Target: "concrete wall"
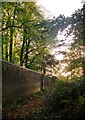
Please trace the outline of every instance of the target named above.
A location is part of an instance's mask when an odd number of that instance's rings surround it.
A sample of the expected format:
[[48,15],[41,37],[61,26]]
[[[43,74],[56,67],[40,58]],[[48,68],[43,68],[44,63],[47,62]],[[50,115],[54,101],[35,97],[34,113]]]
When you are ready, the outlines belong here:
[[[42,74],[36,72],[25,68],[19,67],[21,66],[14,65],[10,63],[3,61],[2,62],[2,94],[3,102],[8,101],[12,99],[21,97],[30,95],[30,94],[40,91],[41,87],[40,89],[41,85],[41,80]],[[51,85],[50,79],[47,79],[49,78],[45,76],[44,79],[44,87],[47,87]]]

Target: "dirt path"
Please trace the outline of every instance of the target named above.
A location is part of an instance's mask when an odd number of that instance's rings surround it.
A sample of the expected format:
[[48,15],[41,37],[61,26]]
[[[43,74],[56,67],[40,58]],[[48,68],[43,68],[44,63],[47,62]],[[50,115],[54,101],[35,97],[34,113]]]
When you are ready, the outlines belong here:
[[8,120],[13,119],[17,119],[15,120],[22,119],[27,120],[25,119],[30,120],[28,119],[33,120],[39,120],[39,116],[42,108],[44,108],[45,104],[45,98],[43,96],[37,95],[33,97],[32,98],[22,105],[18,107],[17,108],[7,112],[5,109],[3,112],[3,118]]

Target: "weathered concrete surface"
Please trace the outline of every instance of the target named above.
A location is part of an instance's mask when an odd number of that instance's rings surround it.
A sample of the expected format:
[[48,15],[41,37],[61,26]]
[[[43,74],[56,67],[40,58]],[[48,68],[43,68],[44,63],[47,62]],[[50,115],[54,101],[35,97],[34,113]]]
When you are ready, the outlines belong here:
[[[8,101],[12,99],[19,98],[25,96],[27,96],[33,93],[40,91],[41,87],[40,89],[41,85],[41,80],[42,74],[36,72],[22,67],[15,65],[12,64],[8,62],[2,61],[2,87],[3,85],[2,90],[2,94],[3,102]],[[51,85],[50,80],[48,80],[48,77],[44,77],[44,87]]]

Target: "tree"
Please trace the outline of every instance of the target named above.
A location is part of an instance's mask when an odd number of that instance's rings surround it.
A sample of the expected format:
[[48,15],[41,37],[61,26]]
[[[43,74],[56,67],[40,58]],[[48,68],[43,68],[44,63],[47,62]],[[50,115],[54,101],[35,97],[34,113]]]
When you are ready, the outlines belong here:
[[[63,29],[63,27],[67,26],[66,21],[68,21],[68,19],[61,15],[57,18],[46,20],[44,19],[43,15],[40,11],[38,5],[37,7],[36,2],[20,3],[7,3],[3,2],[2,5],[2,11],[3,15],[2,24],[2,55],[4,60],[11,62],[15,64],[19,64],[28,68],[38,70],[36,69],[41,68],[38,66],[44,66],[39,61],[39,60],[41,61],[43,60],[44,62],[44,57],[42,56],[49,54],[48,51],[45,55],[45,53],[47,50],[47,46],[51,44],[56,36],[56,35],[58,32],[58,30]],[[39,59],[40,56],[43,59],[41,60]],[[37,66],[36,64],[37,61]]]
[[83,45],[84,46],[83,51],[83,58],[84,60],[82,64],[83,68],[84,75],[85,77],[85,55],[84,54],[85,50],[84,52],[85,46],[85,2],[83,3],[82,14],[82,33]]
[[[31,42],[32,43],[34,40],[36,44],[36,41],[39,42],[39,40],[37,40],[41,33],[41,29],[39,30],[37,25],[43,18],[43,17],[39,11],[38,6],[36,6],[36,3],[31,2],[29,3],[3,3],[2,6],[3,17],[2,32],[3,33],[2,36],[2,53],[3,59],[4,59],[13,63],[19,63],[20,60],[20,65],[24,65],[23,64],[25,61],[25,66],[27,66],[28,57],[28,53],[32,52],[32,50],[28,50],[30,51],[27,50],[32,48]],[[19,61],[19,57],[20,55],[20,59]],[[20,50],[20,54],[19,52]],[[4,49],[5,48],[7,49]]]

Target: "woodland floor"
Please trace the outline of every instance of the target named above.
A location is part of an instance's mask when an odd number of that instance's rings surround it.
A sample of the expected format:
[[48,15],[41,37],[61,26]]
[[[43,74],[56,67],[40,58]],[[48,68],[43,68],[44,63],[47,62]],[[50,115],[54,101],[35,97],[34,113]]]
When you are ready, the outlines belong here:
[[57,81],[57,83],[56,85],[55,83],[56,89],[53,90],[54,86],[49,89],[44,89],[46,90],[41,91],[30,96],[25,98],[21,98],[16,100],[14,100],[10,103],[6,103],[6,105],[4,104],[2,108],[2,120],[85,120],[85,97],[83,96],[84,90],[84,88],[82,92],[82,83],[79,90],[78,86],[77,88],[76,85],[78,84],[69,86],[68,84],[63,84],[62,81]]
[[41,95],[38,93],[39,94],[35,94],[29,98],[29,99],[24,102],[22,102],[19,106],[19,104],[15,107],[13,107],[10,109],[6,107],[7,108],[3,108],[3,112],[2,113],[3,117],[2,118],[6,120],[7,118],[7,120],[16,119],[16,120],[20,119],[27,120],[25,119],[30,120],[28,119],[33,120],[40,120],[40,116],[39,118],[41,110],[45,107],[46,103],[45,100],[45,96]]

